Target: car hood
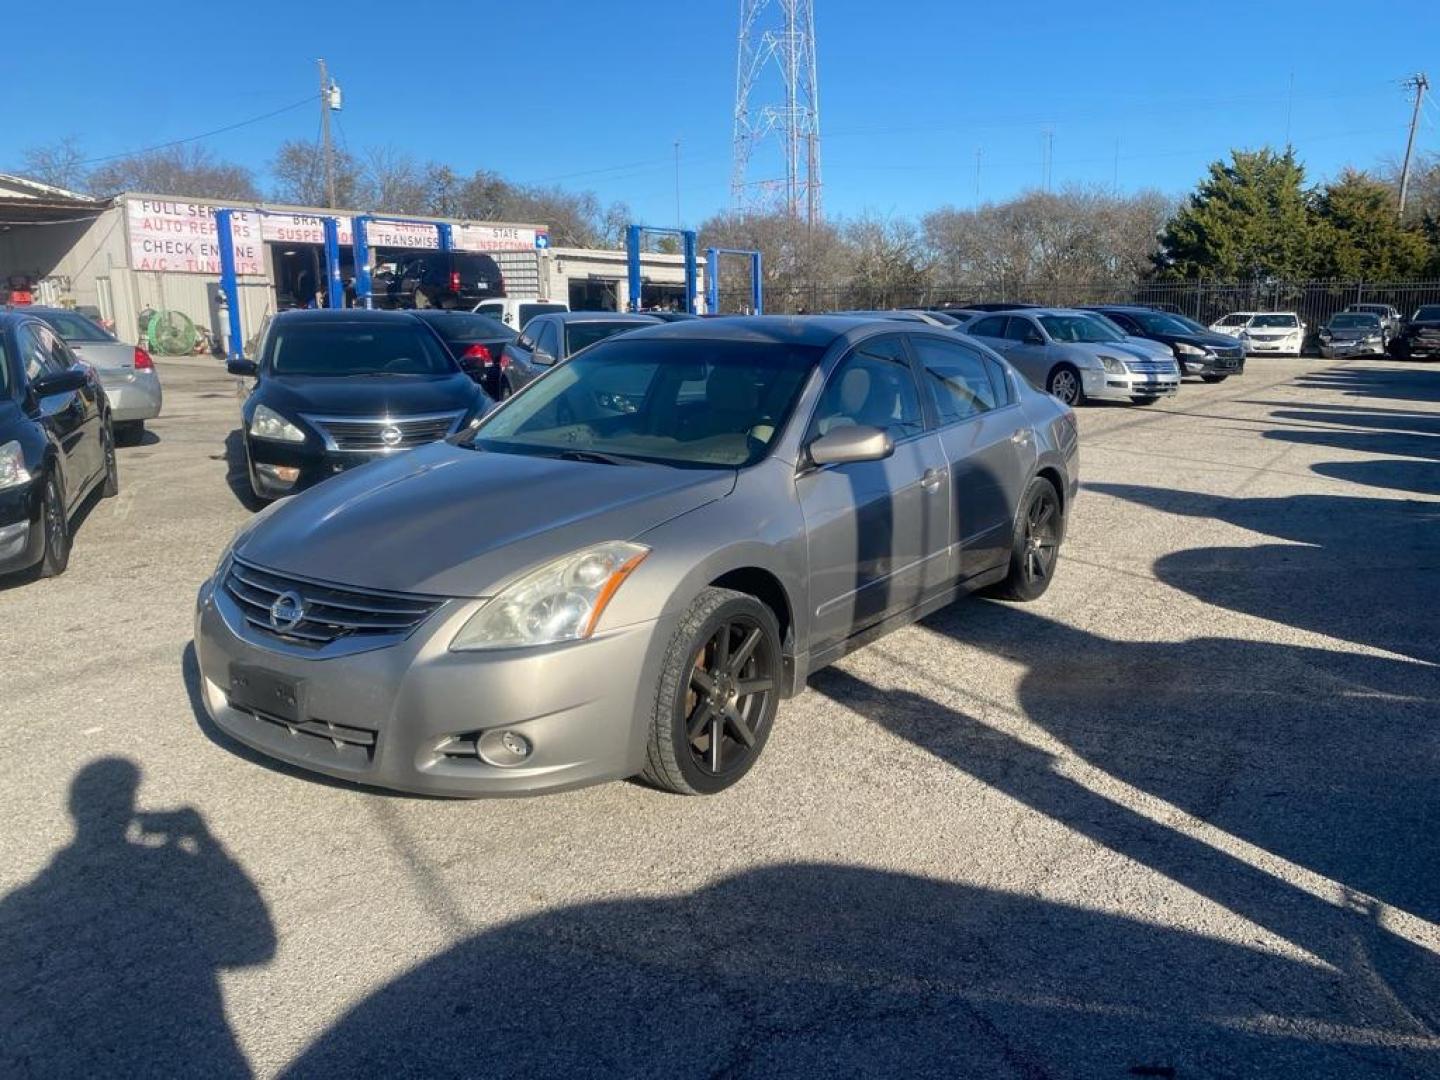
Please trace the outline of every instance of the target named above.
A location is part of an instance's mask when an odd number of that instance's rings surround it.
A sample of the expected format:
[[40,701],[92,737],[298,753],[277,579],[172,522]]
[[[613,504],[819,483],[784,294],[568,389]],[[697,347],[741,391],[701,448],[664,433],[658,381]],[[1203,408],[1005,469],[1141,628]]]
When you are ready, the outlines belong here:
[[1251,337],[1263,337],[1267,336],[1280,337],[1295,335],[1302,332],[1301,327],[1250,327],[1245,329],[1244,334]]
[[596,542],[630,539],[666,521],[727,495],[736,485],[735,469],[695,470],[644,464],[614,465],[472,450],[443,441],[351,470],[288,499],[238,542],[236,555],[282,573],[361,588],[445,596],[492,596],[495,586],[523,570]]
[[263,377],[255,388],[256,399],[273,409],[291,415],[298,413],[329,416],[397,417],[421,414],[459,411],[475,408],[483,393],[467,375],[457,372],[452,375],[429,377],[398,376],[306,377]]
[[1128,334],[1122,347],[1130,353],[1143,359],[1173,359],[1173,350],[1165,343],[1155,340]]

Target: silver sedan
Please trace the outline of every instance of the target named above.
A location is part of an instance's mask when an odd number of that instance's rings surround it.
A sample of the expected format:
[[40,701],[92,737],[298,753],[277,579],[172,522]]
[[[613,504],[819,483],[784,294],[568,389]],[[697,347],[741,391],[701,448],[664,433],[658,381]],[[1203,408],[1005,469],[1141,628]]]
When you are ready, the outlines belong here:
[[962,331],[996,350],[1035,384],[1069,405],[1079,405],[1088,399],[1122,401],[1148,404],[1177,392],[1182,378],[1179,367],[1167,348],[1157,352],[1155,343],[1131,339],[1107,319],[1090,312],[1067,309],[1026,309],[991,314],[967,323]]
[[264,753],[321,773],[388,788],[445,795],[526,794],[637,775],[680,794],[715,793],[742,777],[765,747],[780,701],[801,691],[809,674],[879,636],[982,588],[1017,601],[1038,597],[1050,583],[1077,486],[1078,438],[1072,410],[1032,388],[993,353],[941,328],[836,317],[754,318],[674,322],[615,336],[553,367],[464,435],[356,469],[260,512],[232,543],[198,596],[195,630],[204,704],[220,728]]
[[122,443],[137,443],[142,436],[145,422],[160,415],[163,402],[162,387],[151,358],[144,349],[124,343],[86,316],[70,309],[35,307],[33,313],[51,326],[65,341],[78,358],[95,368],[110,405],[116,439]]

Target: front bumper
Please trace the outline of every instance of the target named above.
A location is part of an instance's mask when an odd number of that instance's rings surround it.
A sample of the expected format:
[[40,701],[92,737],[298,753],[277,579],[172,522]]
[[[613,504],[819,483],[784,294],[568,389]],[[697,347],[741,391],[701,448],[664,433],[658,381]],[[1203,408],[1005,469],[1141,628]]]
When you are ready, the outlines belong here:
[[38,481],[33,479],[28,483],[0,492],[0,574],[13,573],[27,569],[39,561],[43,554],[44,537],[40,518],[43,499],[43,489]]
[[1339,341],[1322,342],[1320,346],[1320,352],[1323,358],[1338,358],[1359,355],[1384,355],[1385,347],[1383,343],[1379,342],[1359,340]]
[[1241,375],[1244,371],[1244,355],[1233,358],[1208,355],[1195,357],[1187,356],[1177,361],[1184,375],[1209,376],[1224,376]]
[[[206,712],[223,731],[248,746],[287,763],[344,780],[418,794],[465,797],[534,794],[627,777],[640,771],[660,664],[677,621],[673,616],[614,630],[586,641],[539,648],[453,653],[447,647],[479,601],[448,600],[406,640],[386,648],[322,659],[282,652],[259,643],[256,632],[245,628],[236,604],[211,579],[199,593],[194,636]],[[233,706],[230,699],[232,669],[238,665],[294,681],[299,723],[290,723]],[[479,735],[513,731],[533,749],[520,764],[498,765],[483,760],[476,749]]]
[[1083,387],[1087,398],[1098,400],[1128,401],[1133,397],[1167,397],[1177,393],[1180,382],[1180,374],[1146,374],[1130,372],[1123,374],[1086,369],[1081,372]]
[[1244,349],[1247,355],[1262,354],[1287,355],[1298,355],[1302,352],[1303,339],[1297,335],[1274,340],[1262,341],[1251,338],[1243,339]]
[[[245,444],[251,482],[256,494],[264,498],[279,498],[303,490],[339,473],[391,455],[384,453],[341,452],[321,449],[312,442],[293,443],[264,439],[256,439],[246,435]],[[262,466],[299,470],[293,480],[283,481]]]
[[113,421],[118,422],[140,421],[152,419],[160,415],[163,402],[163,395],[160,381],[153,371],[109,371],[101,370],[100,376],[101,383],[109,402]]

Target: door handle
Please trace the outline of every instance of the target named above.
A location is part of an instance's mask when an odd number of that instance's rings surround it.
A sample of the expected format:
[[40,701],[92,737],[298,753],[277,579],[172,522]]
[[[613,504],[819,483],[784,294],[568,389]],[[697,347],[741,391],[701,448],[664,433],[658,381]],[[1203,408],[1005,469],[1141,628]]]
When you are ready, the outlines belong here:
[[927,492],[933,493],[939,490],[946,474],[945,470],[929,468],[922,475],[920,483]]

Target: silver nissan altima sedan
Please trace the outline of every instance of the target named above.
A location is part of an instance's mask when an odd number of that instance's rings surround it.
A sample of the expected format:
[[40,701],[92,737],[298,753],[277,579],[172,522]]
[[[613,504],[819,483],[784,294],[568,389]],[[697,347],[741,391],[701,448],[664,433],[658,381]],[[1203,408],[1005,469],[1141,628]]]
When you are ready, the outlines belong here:
[[531,793],[638,775],[675,793],[717,793],[745,775],[764,748],[781,700],[802,690],[808,675],[863,644],[982,587],[1017,601],[1038,597],[1050,583],[1077,483],[1078,437],[1072,410],[1031,386],[988,348],[939,327],[842,317],[702,319],[658,325],[607,340],[555,367],[463,434],[356,469],[261,511],[236,537],[198,595],[195,635],[205,705],[220,728],[259,751],[320,773],[399,790],[457,796]]

